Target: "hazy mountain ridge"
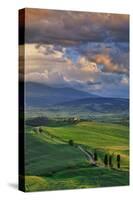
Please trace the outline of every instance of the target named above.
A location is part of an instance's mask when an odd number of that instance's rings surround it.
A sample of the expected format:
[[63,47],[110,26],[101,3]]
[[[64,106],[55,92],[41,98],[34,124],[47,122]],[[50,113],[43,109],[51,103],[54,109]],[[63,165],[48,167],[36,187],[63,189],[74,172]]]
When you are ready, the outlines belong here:
[[68,110],[76,112],[83,112],[104,113],[128,113],[129,107],[129,100],[127,99],[122,98],[102,97],[94,95],[93,94],[81,91],[71,88],[65,87],[67,88],[57,88],[53,87],[43,84],[31,82],[26,82],[25,86],[26,92],[26,105],[27,107],[38,108],[45,108],[54,112],[61,111],[68,112]]
[[26,105],[29,106],[41,107],[45,106],[50,105],[67,102],[74,100],[86,98],[88,97],[91,98],[97,97],[97,96],[90,93],[89,93],[71,88],[67,87],[61,88],[52,87],[44,84],[31,82],[27,82],[25,83],[26,99]]
[[81,112],[86,110],[86,111],[90,112],[107,113],[107,112],[114,113],[127,113],[129,109],[129,101],[128,99],[118,98],[111,98],[101,97],[97,98],[98,97],[91,99],[90,98],[86,98],[78,100],[68,102],[64,103],[63,103],[59,105],[60,109],[64,109],[62,110],[68,109],[72,110],[73,109],[81,111]]

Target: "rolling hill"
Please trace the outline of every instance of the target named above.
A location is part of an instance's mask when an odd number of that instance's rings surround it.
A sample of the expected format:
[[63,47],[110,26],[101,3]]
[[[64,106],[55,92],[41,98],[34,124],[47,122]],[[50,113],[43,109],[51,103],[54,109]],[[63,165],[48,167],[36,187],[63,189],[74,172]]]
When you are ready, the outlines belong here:
[[[83,111],[97,113],[128,113],[129,105],[129,101],[128,99],[118,98],[111,98],[99,97],[95,97],[93,98],[87,98],[76,100],[75,100],[68,102],[61,103],[59,106],[60,110],[77,110],[83,112]],[[58,105],[57,106],[58,108]]]
[[[75,125],[71,125],[59,127],[51,127],[41,126],[43,131],[40,134],[35,128],[31,127],[26,127],[26,131],[25,136],[26,140],[25,153],[25,190],[28,191],[51,190],[60,189],[80,188],[99,187],[112,186],[127,185],[129,182],[129,155],[129,145],[128,147],[129,132],[128,127],[121,125],[106,124],[102,123],[86,122],[82,122]],[[91,151],[97,150],[98,156],[98,166],[90,166],[88,161],[82,152],[77,148],[68,144],[68,139],[73,139],[75,143],[81,145],[85,148],[87,148]],[[113,163],[115,168],[104,167],[103,162],[104,157],[105,153],[113,154],[114,156]],[[116,166],[116,155],[121,153],[121,169],[118,170]]]

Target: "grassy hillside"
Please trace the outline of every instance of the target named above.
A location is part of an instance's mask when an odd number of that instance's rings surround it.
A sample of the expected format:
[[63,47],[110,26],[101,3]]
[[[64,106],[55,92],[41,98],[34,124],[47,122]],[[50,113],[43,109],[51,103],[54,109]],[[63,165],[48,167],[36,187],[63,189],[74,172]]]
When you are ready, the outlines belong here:
[[[40,133],[38,128],[27,127],[26,130],[25,163],[26,161],[26,191],[47,190],[62,189],[79,188],[83,188],[109,186],[127,185],[129,180],[128,179],[128,169],[129,165],[128,160],[128,143],[129,135],[127,126],[90,122],[81,122],[74,125],[55,126],[47,127],[42,126]],[[98,167],[91,166],[89,162],[85,156],[77,147],[68,145],[68,142],[71,138],[76,144],[81,145],[85,148],[92,152],[96,149],[98,153]],[[105,153],[114,154],[114,169],[105,168],[103,164],[103,160]],[[121,156],[121,169],[116,169],[116,156],[119,152]]]
[[50,133],[52,134],[60,137],[67,141],[72,138],[76,143],[80,144],[87,145],[89,149],[97,149],[101,152],[105,152],[117,154],[117,153],[121,153],[121,155],[123,158],[123,164],[125,164],[124,168],[128,167],[128,151],[129,135],[129,131],[127,126],[120,125],[114,124],[97,123],[93,122],[82,122],[76,125],[73,125],[61,127],[47,127],[43,129],[46,130]]
[[64,143],[63,142],[59,140],[54,138],[54,139],[44,133],[39,134],[41,133],[36,132],[31,128],[27,128],[26,135],[26,140],[25,155],[26,161],[25,159],[26,165],[26,174],[29,175],[36,175],[40,176],[45,175],[50,175],[55,172],[63,169],[68,168],[74,167],[78,165],[86,165],[87,167],[88,163],[86,161],[85,156],[81,153],[79,149],[72,147],[68,144]]
[[57,173],[51,177],[41,176],[26,176],[26,191],[31,191],[52,190],[69,189],[86,188],[105,187],[117,186],[121,186],[128,185],[129,181],[128,176],[129,176],[128,172],[108,169],[102,168],[80,168],[78,169],[71,169]]

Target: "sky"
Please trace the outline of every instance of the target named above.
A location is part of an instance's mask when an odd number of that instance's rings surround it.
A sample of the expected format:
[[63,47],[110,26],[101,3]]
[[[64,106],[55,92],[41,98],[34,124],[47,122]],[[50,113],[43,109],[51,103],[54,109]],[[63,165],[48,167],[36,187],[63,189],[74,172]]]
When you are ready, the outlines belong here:
[[[121,97],[128,98],[129,88],[129,15],[100,13],[82,12],[63,11],[38,9],[25,9],[25,44],[20,39],[20,49],[25,48],[25,80],[43,83],[56,87],[70,87],[107,97]],[[20,21],[20,28],[23,27],[21,19]],[[20,52],[20,58],[22,58],[21,51]]]

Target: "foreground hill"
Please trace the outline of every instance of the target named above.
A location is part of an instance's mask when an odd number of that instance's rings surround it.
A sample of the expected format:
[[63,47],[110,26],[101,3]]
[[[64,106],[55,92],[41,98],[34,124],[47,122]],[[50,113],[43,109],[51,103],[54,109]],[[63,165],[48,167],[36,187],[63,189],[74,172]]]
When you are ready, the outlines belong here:
[[[26,173],[25,181],[26,187],[26,191],[65,189],[79,188],[100,187],[112,186],[127,185],[129,181],[129,175],[128,170],[129,166],[128,145],[129,134],[127,126],[109,124],[90,122],[82,122],[74,125],[60,126],[51,127],[41,126],[41,132],[38,132],[39,127],[35,128],[31,127],[26,127],[26,155],[25,153]],[[71,139],[76,143],[74,144],[82,145],[83,148],[87,148],[88,150],[93,152],[94,149],[96,149],[98,154],[98,166],[94,167],[90,166],[89,162],[84,155],[79,149],[69,145],[67,141]],[[114,158],[114,169],[105,168],[103,164],[103,160],[105,153],[112,154],[113,152]],[[116,167],[116,163],[115,156],[119,153],[121,156],[121,168],[119,171]]]

